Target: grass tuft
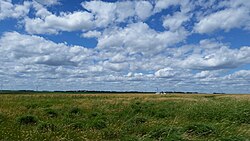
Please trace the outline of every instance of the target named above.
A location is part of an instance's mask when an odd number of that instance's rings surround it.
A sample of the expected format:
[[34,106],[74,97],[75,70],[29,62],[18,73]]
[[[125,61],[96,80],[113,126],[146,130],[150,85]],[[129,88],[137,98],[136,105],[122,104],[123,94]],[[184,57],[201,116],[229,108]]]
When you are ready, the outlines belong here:
[[28,103],[30,104],[26,104],[25,107],[28,109],[33,109],[38,108],[38,104],[34,103]]
[[54,118],[58,117],[58,112],[56,110],[52,109],[45,109],[45,112],[47,116],[51,118]]
[[140,117],[136,117],[131,121],[137,125],[145,123],[147,120],[147,118],[146,117],[142,117],[138,116]]
[[6,120],[6,116],[4,114],[0,113],[0,123],[4,122]]
[[248,141],[248,139],[242,136],[231,136],[229,137],[221,138],[220,141]]
[[93,128],[98,129],[99,129],[99,130],[107,127],[107,125],[106,121],[102,119],[97,118],[92,121],[90,126]]
[[200,136],[208,136],[216,133],[215,128],[211,126],[204,124],[200,124],[197,123],[189,125],[185,128],[186,133],[193,135]]
[[72,115],[81,115],[82,111],[81,109],[77,107],[74,107],[70,109],[69,114]]
[[75,130],[80,130],[84,128],[85,127],[84,123],[77,121],[78,122],[74,122],[70,124],[70,127]]
[[56,127],[53,123],[45,122],[40,122],[38,125],[37,129],[39,130],[37,131],[48,132],[55,131]]
[[38,122],[38,118],[36,116],[30,115],[24,115],[22,116],[17,118],[18,123],[23,124],[21,125],[35,124]]

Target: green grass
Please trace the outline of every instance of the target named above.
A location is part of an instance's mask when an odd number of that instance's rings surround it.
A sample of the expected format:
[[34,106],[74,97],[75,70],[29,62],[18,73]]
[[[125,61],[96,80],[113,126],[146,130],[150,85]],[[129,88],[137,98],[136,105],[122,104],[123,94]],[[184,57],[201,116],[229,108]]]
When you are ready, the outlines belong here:
[[52,94],[10,94],[0,95],[0,141],[11,140],[53,140],[57,141],[66,140],[104,140],[145,141],[163,140],[170,141],[201,141],[205,140],[218,141],[246,141],[250,140],[250,95],[179,95],[175,94],[165,95],[120,94],[118,95],[112,94],[98,95],[92,94],[88,95],[80,94]]

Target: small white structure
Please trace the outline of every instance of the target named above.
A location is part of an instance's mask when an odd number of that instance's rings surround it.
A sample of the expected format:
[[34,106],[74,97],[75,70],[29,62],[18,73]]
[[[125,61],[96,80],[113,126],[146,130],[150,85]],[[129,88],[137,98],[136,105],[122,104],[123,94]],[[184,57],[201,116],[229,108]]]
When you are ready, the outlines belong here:
[[165,95],[166,93],[162,91],[160,93],[158,87],[155,88],[157,89],[155,94],[161,94]]
[[159,93],[165,95],[166,93],[162,91],[162,92]]
[[162,94],[157,90],[159,90],[157,86],[156,89],[156,93],[154,94]]

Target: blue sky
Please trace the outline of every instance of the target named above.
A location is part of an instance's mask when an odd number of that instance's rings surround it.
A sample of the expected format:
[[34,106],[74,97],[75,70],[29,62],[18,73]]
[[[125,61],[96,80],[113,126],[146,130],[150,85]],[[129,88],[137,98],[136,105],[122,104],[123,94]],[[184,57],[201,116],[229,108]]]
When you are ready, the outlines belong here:
[[156,91],[157,86],[161,91],[194,91],[210,93],[214,92],[235,93],[250,93],[250,0],[173,0],[109,1],[92,1],[76,0],[72,1],[60,0],[1,0],[0,21],[0,74],[1,83],[4,89],[27,89],[52,90],[106,90],[129,91]]

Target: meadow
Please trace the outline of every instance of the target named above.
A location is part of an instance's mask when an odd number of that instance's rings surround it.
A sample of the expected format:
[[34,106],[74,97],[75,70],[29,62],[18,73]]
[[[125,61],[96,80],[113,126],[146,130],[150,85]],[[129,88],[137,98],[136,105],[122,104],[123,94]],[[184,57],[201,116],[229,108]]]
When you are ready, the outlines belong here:
[[152,141],[156,140],[177,141],[250,141],[250,95],[194,94],[169,94],[165,95],[145,94],[64,94],[50,93],[48,94],[0,94],[0,141],[26,140],[33,141],[51,140],[58,141],[110,140],[133,141]]

